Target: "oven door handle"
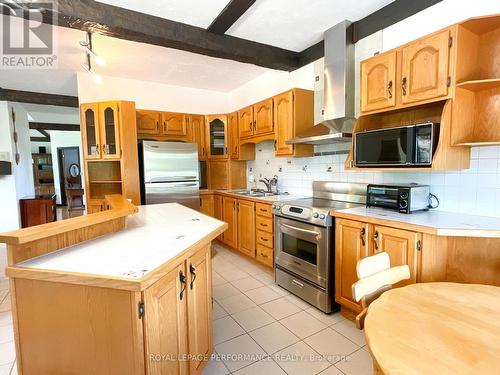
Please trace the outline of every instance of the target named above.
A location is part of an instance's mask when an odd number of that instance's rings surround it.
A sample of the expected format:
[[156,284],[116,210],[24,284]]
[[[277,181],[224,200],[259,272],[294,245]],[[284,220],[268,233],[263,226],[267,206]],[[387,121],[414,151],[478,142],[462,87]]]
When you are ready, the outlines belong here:
[[292,230],[304,233],[309,234],[315,235],[317,237],[321,236],[321,233],[318,232],[305,229],[299,228],[285,224],[282,223],[281,226],[282,226],[291,230]]

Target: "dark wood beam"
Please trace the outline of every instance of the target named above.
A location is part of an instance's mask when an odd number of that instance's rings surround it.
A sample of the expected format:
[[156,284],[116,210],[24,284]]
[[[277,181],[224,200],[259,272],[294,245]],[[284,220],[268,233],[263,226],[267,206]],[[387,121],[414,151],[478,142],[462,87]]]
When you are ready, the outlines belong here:
[[209,31],[218,34],[224,34],[245,12],[254,4],[256,0],[231,0],[207,29]]
[[[397,0],[392,3],[360,20],[354,22],[352,26],[353,32],[353,44],[359,40],[376,32],[390,26],[443,0],[421,0],[417,1],[411,0]],[[324,57],[324,41],[322,41],[304,50],[300,54],[300,66],[303,66],[320,58]]]
[[[28,3],[30,8],[40,9],[44,23],[90,32],[131,41],[139,42],[187,51],[214,57],[233,60],[279,70],[291,71],[299,67],[300,53],[227,35],[219,35],[201,28],[150,15],[145,14],[90,0],[58,0],[56,13],[49,9],[43,8],[43,4],[32,2]],[[6,7],[2,7],[1,13],[8,14]],[[27,17],[26,11],[18,16]]]
[[69,107],[73,107],[78,108],[78,98],[73,96],[34,92],[15,90],[0,88],[0,100],[6,101],[26,103],[48,105],[60,106]]
[[72,124],[51,123],[33,122],[29,122],[29,129],[33,129],[41,131],[42,130],[68,131],[80,131],[80,125]]
[[376,32],[392,25],[421,11],[442,1],[443,0],[421,0],[417,1],[413,0],[397,0],[362,19],[353,23],[353,43],[355,43],[359,40]]
[[35,142],[50,142],[50,135],[47,131],[40,129],[38,129],[36,130],[44,136],[34,136],[30,137],[30,141]]

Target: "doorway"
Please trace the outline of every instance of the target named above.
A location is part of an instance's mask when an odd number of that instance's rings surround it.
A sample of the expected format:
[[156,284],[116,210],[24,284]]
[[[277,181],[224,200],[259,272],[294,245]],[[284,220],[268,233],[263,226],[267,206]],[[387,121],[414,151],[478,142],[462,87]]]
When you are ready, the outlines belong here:
[[[66,205],[67,199],[67,189],[82,189],[80,156],[79,147],[61,147],[57,149],[59,172],[59,183],[61,195],[61,201],[62,205]],[[83,195],[76,197],[81,201],[76,203],[80,203],[80,206],[84,206]],[[67,208],[71,210],[72,206]]]

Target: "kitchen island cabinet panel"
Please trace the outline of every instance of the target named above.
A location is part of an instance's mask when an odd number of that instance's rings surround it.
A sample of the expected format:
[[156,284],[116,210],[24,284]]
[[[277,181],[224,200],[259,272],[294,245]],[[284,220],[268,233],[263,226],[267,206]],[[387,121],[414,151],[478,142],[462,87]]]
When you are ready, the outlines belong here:
[[142,345],[142,321],[138,319],[134,297],[135,293],[122,290],[17,278],[14,279],[15,299],[14,319],[17,323],[20,338],[17,359],[23,374],[51,375],[56,374],[135,374],[144,373],[144,353]]
[[194,375],[201,374],[204,365],[209,358],[212,352],[213,341],[212,334],[212,289],[211,252],[209,246],[204,251],[200,251],[194,255],[187,259],[188,285],[187,298],[188,315],[187,319],[188,327],[188,332],[189,352],[192,358],[189,362],[190,370],[190,375]]
[[187,325],[186,296],[186,272],[184,262],[143,292],[145,310],[144,317],[146,362],[147,374],[151,375],[174,374],[188,374],[188,362],[174,360],[174,358],[181,358],[188,354]]

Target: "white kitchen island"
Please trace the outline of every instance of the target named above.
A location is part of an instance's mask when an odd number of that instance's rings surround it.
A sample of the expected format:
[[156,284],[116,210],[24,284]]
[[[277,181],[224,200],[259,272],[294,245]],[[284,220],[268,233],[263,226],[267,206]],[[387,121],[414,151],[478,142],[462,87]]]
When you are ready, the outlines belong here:
[[119,196],[109,196],[111,210],[68,220],[1,234],[0,241],[8,244],[8,267],[6,272],[11,282],[12,306],[19,374],[85,373],[154,374],[184,373],[199,374],[212,353],[211,242],[227,228],[227,224],[175,203],[135,207]]

